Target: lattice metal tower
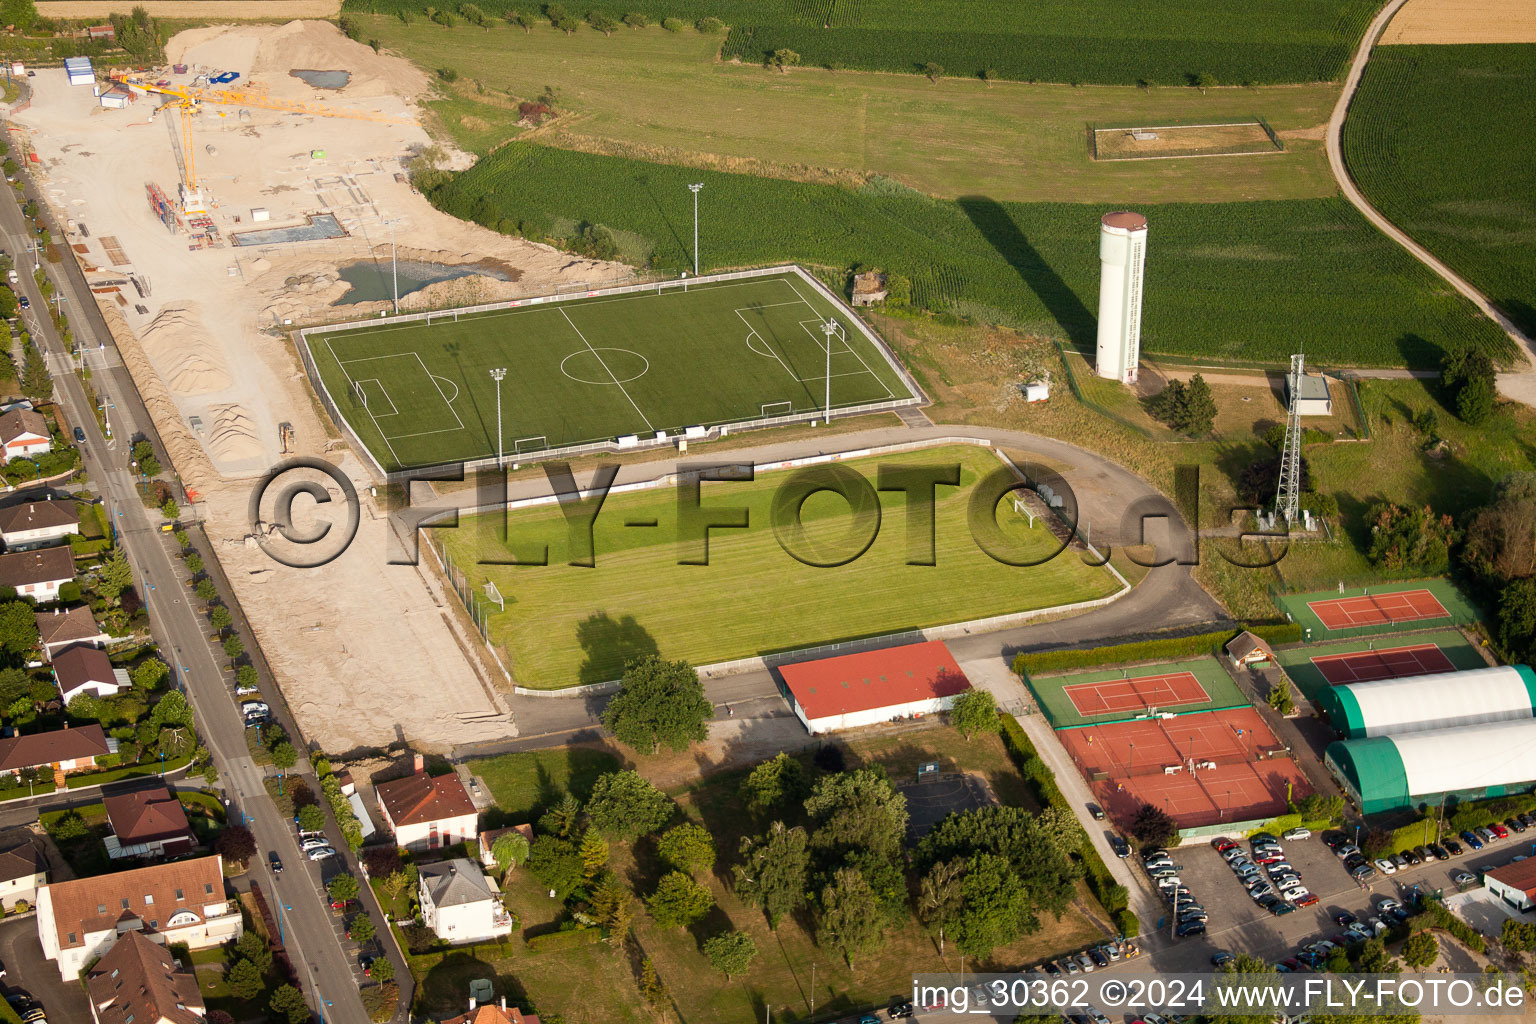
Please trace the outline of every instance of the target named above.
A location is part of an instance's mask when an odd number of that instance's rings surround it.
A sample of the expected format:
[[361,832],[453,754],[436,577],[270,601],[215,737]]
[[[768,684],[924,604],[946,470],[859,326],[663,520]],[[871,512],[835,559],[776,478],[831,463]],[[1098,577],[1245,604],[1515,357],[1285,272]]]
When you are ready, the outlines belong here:
[[1304,354],[1296,354],[1291,357],[1291,364],[1289,376],[1288,415],[1287,426],[1281,460],[1275,511],[1289,523],[1295,522],[1299,515],[1299,505],[1302,450],[1302,429],[1300,421],[1299,400],[1303,372]]

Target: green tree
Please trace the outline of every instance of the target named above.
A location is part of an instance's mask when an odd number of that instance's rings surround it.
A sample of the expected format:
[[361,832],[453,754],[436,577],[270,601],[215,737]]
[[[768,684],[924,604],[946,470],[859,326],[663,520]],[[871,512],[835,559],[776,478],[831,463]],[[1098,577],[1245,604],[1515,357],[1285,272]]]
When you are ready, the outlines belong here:
[[242,688],[252,688],[257,686],[259,682],[259,673],[253,664],[242,664],[237,668],[236,677],[238,686]]
[[582,809],[580,802],[573,794],[567,792],[562,795],[561,800],[542,815],[538,822],[539,831],[565,839],[572,839],[575,835],[580,821]]
[[603,774],[595,781],[586,810],[593,827],[606,836],[627,842],[660,829],[673,814],[673,802],[634,770]]
[[626,25],[632,28],[644,28],[648,26],[649,20],[645,14],[637,12],[632,12],[625,15],[623,20]]
[[770,63],[783,73],[787,73],[789,67],[801,64],[801,55],[792,49],[786,48],[781,48],[773,51],[770,57]]
[[724,973],[727,981],[746,972],[758,952],[755,943],[748,933],[741,931],[733,931],[712,937],[704,942],[703,950],[711,965]]
[[972,688],[957,696],[949,713],[952,724],[962,732],[968,741],[975,733],[996,732],[999,726],[997,708],[994,696],[987,690]]
[[48,371],[46,362],[36,346],[28,344],[26,348],[20,383],[25,394],[35,401],[44,401],[52,397],[53,383]]
[[565,33],[568,37],[572,35],[579,29],[581,22],[574,16],[567,14],[554,21],[554,27]]
[[[290,1024],[307,1024],[312,1018],[312,1014],[300,990],[291,984],[283,984],[274,990],[268,1004],[272,1016],[280,1018],[285,1017]],[[373,976],[378,977],[377,965]],[[386,958],[381,958],[382,962],[388,962]]]
[[232,635],[225,638],[222,647],[226,656],[233,660],[239,658],[244,652],[243,644],[238,635]]
[[1155,805],[1148,803],[1139,808],[1128,831],[1145,847],[1159,847],[1167,845],[1177,833],[1177,826],[1165,811]]
[[865,877],[854,868],[840,867],[834,872],[832,882],[822,889],[816,915],[816,941],[819,946],[839,953],[851,968],[856,959],[873,950],[879,942],[882,917],[878,911],[875,895]]
[[1296,708],[1289,684],[1282,678],[1271,688],[1267,698],[1267,702],[1269,706],[1283,716],[1291,714]]
[[1449,396],[1451,405],[1459,418],[1472,425],[1480,424],[1492,413],[1497,403],[1496,368],[1488,354],[1480,349],[1463,348],[1449,352],[1442,360],[1442,386]]
[[261,975],[265,975],[272,965],[273,956],[266,939],[260,934],[254,931],[247,931],[234,943],[237,956],[253,963]]
[[1177,424],[1177,428],[1189,435],[1206,435],[1212,431],[1217,410],[1216,404],[1209,385],[1200,373],[1196,373],[1191,379],[1186,390],[1186,398],[1183,418],[1181,423]]
[[1497,636],[1500,647],[1511,661],[1526,663],[1536,660],[1536,578],[1527,578],[1514,581],[1499,591]]
[[312,804],[302,808],[297,812],[298,826],[302,831],[311,832],[323,832],[325,825],[325,815],[318,805]]
[[359,884],[355,876],[348,874],[338,874],[327,883],[326,890],[332,901],[348,902],[357,899],[359,894]]
[[940,950],[942,955],[946,933],[952,933],[963,905],[962,882],[965,864],[959,857],[950,860],[936,862],[920,880],[917,907],[919,921],[940,936]]
[[186,728],[193,724],[193,712],[184,695],[177,691],[169,691],[155,705],[149,720],[154,727]]
[[578,848],[578,853],[582,861],[584,880],[590,881],[606,868],[609,856],[609,846],[597,829],[591,829],[583,836]]
[[521,28],[528,34],[537,23],[538,19],[528,13],[521,11],[511,11],[506,16],[509,23]]
[[254,998],[264,987],[264,979],[254,963],[246,959],[241,959],[229,968],[225,979],[231,993],[236,999],[247,1000]]
[[716,850],[711,833],[696,823],[688,822],[669,829],[660,838],[657,851],[660,858],[668,866],[691,875],[713,868],[716,858]]
[[78,812],[69,811],[55,819],[50,825],[45,826],[45,830],[58,842],[65,842],[85,837],[89,832],[83,818]]
[[227,606],[217,605],[210,612],[210,624],[217,630],[221,631],[228,628],[232,623],[232,614]]
[[37,648],[40,639],[33,606],[26,601],[7,601],[0,605],[0,650],[17,660]]
[[923,69],[923,73],[931,82],[936,83],[944,75],[945,71],[943,66],[935,62],[930,61],[924,64]]
[[1434,935],[1427,931],[1416,931],[1405,940],[1401,950],[1402,959],[1405,964],[1416,969],[1427,967],[1435,961],[1439,953],[1439,947]]
[[1501,935],[1501,943],[1505,949],[1518,952],[1526,952],[1536,949],[1536,923],[1511,919],[1506,919],[1503,925]]
[[818,847],[837,849],[858,848],[894,858],[898,854],[908,821],[905,797],[896,792],[883,768],[874,766],[822,777],[805,802],[805,809],[812,822],[812,844]]
[[619,690],[603,711],[602,723],[622,742],[638,750],[656,754],[663,743],[676,751],[685,750],[692,743],[707,737],[706,722],[713,716],[713,707],[706,697],[695,669],[685,661],[667,661],[652,655],[630,663],[626,668]]
[[194,588],[194,592],[198,598],[206,602],[212,602],[218,595],[217,587],[211,579],[207,578],[203,578],[197,582]]
[[674,871],[663,876],[656,889],[646,901],[648,908],[659,926],[664,928],[685,927],[699,921],[714,907],[715,901],[710,891],[682,872]]
[[270,753],[273,763],[281,772],[286,773],[294,767],[298,759],[297,752],[290,741],[284,740],[271,747]]
[[116,604],[122,592],[133,583],[133,569],[119,549],[113,551],[112,555],[102,562],[98,570],[98,578],[96,589],[109,604]]
[[744,902],[763,911],[771,928],[775,928],[780,919],[806,903],[810,857],[808,836],[803,828],[788,828],[777,820],[762,837],[743,837],[740,847],[740,861],[732,869],[736,891]]
[[545,835],[536,838],[531,847],[528,864],[530,872],[543,884],[555,893],[555,898],[564,901],[580,888],[584,879],[584,864],[574,844],[568,840],[553,836]]
[[784,803],[801,799],[804,791],[804,771],[800,762],[783,751],[773,758],[756,765],[741,786],[741,796],[751,809],[758,812],[766,812],[774,809]]
[[169,669],[166,663],[155,657],[151,657],[146,659],[132,669],[130,674],[134,688],[146,692],[150,692],[160,688],[169,675]]
[[1168,380],[1163,390],[1149,400],[1147,409],[1155,418],[1177,429],[1177,425],[1185,420],[1188,403],[1187,387],[1183,381],[1175,378]]
[[1427,506],[1401,507],[1393,503],[1377,503],[1367,512],[1367,522],[1371,530],[1368,556],[1373,565],[1395,571],[1407,569],[1428,574],[1440,574],[1449,570],[1450,553],[1458,538],[1452,518],[1444,514],[1437,515]]
[[352,940],[365,945],[375,937],[376,931],[370,916],[366,913],[361,913],[352,920],[348,927],[348,935]]
[[1033,900],[1006,858],[993,854],[979,854],[968,863],[961,882],[963,908],[956,922],[955,935],[957,948],[969,956],[986,959],[995,948],[1012,942],[1024,934],[1039,928],[1039,922],[1033,911]]
[[257,845],[251,830],[241,825],[227,825],[219,831],[214,844],[216,852],[227,861],[246,865],[257,852]]
[[671,998],[665,983],[661,980],[651,957],[646,957],[642,963],[641,992],[647,1004],[660,1015],[667,1013],[670,1007]]
[[392,981],[395,971],[394,965],[387,955],[376,958],[371,967],[371,977],[382,984]]
[[619,26],[617,19],[605,12],[594,10],[588,14],[587,19],[588,23],[593,29],[602,33],[606,36],[610,36]]
[[[163,518],[169,521],[173,521],[178,518],[180,509],[174,498],[167,498],[161,506],[160,510]],[[196,559],[197,563],[201,566],[201,558],[195,555],[191,557]],[[188,569],[195,572],[201,570],[191,570],[191,559],[188,559]]]
[[[0,288],[0,318],[9,320],[16,316],[18,307],[18,301],[14,292],[9,288]],[[16,163],[8,158],[5,162],[6,167],[14,167]],[[7,171],[8,176],[15,172]]]
[[205,566],[202,558],[194,551],[188,553],[184,559],[184,564],[190,574],[195,576],[201,574]]
[[521,834],[515,831],[507,831],[495,839],[491,851],[499,872],[504,874],[519,865],[527,861],[530,849],[529,841]]
[[1509,473],[1499,480],[1492,503],[1472,513],[1467,522],[1461,561],[1471,573],[1492,587],[1499,587],[1513,580],[1536,576],[1536,472]]
[[1214,75],[1209,72],[1200,72],[1193,76],[1193,84],[1204,94],[1211,88],[1215,87],[1218,83]]
[[625,936],[629,930],[634,916],[634,899],[629,889],[613,872],[607,871],[601,875],[592,889],[590,901],[593,913],[601,926],[607,929],[611,935]]
[[1040,834],[1060,858],[1065,861],[1080,853],[1086,841],[1086,835],[1076,815],[1071,811],[1063,807],[1049,806],[1036,813],[1035,820]]

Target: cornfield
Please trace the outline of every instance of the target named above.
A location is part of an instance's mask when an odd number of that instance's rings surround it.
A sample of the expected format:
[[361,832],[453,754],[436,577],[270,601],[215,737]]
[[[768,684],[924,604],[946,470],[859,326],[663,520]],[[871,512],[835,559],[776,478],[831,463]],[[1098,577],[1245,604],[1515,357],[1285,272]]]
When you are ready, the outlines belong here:
[[1398,46],[1383,46],[1373,53],[1344,127],[1343,152],[1351,173],[1367,197],[1386,216],[1489,296],[1528,334],[1536,333],[1536,136],[1536,45]]
[[[621,233],[662,272],[691,268],[692,202],[687,183],[704,181],[700,205],[701,269],[718,269],[792,261],[830,267],[875,266],[910,278],[914,303],[931,310],[974,315],[1068,341],[1087,352],[1094,348],[1098,279],[1098,221],[1105,208],[1087,205],[999,203],[981,196],[944,201],[897,189],[852,189],[642,162],[513,142],[433,192],[433,201],[448,213],[501,231],[559,242],[594,227]],[[1230,204],[1175,204],[1139,208],[1150,220],[1142,344],[1148,352],[1284,362],[1293,351],[1333,365],[1436,367],[1444,348],[1479,344],[1500,360],[1514,355],[1507,336],[1406,253],[1375,231],[1345,200],[1330,199]]]
[[[673,17],[691,24],[704,17],[719,18],[731,27],[721,55],[759,63],[779,48],[795,50],[806,65],[913,73],[934,62],[948,74],[1030,81],[1134,84],[1143,81],[1179,86],[1206,72],[1223,84],[1261,84],[1332,80],[1338,77],[1376,6],[1372,0],[1270,0],[1254,6],[1215,0],[1161,0],[1154,4],[1128,5],[1117,0],[667,0],[605,0],[614,6],[596,8],[618,18],[630,12],[645,14],[654,24]],[[344,11],[393,14],[403,9],[424,13],[426,0],[343,0]],[[498,17],[513,11],[538,14],[543,4],[518,0],[487,0],[474,6]],[[586,4],[567,4],[571,10],[586,13]]]

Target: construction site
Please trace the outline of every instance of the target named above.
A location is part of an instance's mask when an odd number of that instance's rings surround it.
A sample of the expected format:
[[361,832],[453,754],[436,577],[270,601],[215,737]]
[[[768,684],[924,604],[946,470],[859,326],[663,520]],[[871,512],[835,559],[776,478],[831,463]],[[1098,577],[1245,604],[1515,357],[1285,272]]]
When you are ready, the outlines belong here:
[[[179,33],[166,45],[166,66],[144,69],[95,68],[89,85],[77,71],[41,68],[31,80],[32,96],[11,115],[13,147],[24,150],[172,457],[306,732],[327,749],[344,750],[408,739],[428,747],[505,737],[516,731],[496,691],[507,679],[480,660],[424,568],[387,565],[384,516],[369,496],[372,480],[319,414],[287,333],[293,326],[369,314],[394,306],[393,290],[359,287],[359,270],[402,284],[401,309],[481,301],[582,283],[611,283],[631,274],[624,266],[584,260],[440,215],[410,184],[406,170],[431,142],[413,102],[429,85],[421,69],[345,38],[332,23],[203,27]],[[345,556],[319,570],[294,570],[275,564],[250,541],[246,507],[252,480],[289,455],[321,456],[341,467],[363,497],[362,528]],[[378,714],[386,707],[410,707],[409,722]],[[400,279],[391,273],[392,255],[414,270]],[[443,166],[462,166],[468,158],[448,151]]]

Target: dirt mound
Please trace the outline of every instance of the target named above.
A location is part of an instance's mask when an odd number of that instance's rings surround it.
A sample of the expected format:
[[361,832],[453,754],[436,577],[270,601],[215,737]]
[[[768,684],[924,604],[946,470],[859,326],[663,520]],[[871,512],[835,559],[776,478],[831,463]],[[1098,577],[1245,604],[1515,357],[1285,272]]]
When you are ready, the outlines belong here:
[[223,390],[231,386],[232,381],[216,346],[200,321],[200,310],[196,303],[179,303],[165,306],[144,330],[142,339],[145,350],[162,373],[173,392],[185,395],[206,394]]
[[226,462],[236,462],[259,458],[262,453],[262,446],[259,440],[254,422],[245,407],[239,404],[225,404],[212,406],[213,419],[208,442],[209,449],[216,459]]

